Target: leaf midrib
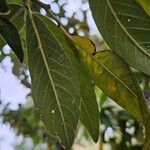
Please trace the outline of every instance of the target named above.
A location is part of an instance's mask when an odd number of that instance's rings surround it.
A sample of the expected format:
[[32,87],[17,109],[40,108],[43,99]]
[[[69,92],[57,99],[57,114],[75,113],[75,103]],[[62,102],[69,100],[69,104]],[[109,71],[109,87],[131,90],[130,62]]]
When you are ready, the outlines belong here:
[[[42,44],[37,28],[33,18],[32,12],[30,12],[29,15],[31,22],[37,38],[39,46],[40,51],[42,55],[43,60],[46,68],[46,70],[48,74],[48,76],[50,80],[52,86],[52,90],[53,89],[56,101],[56,102],[58,106],[59,111],[61,116],[64,128],[66,138],[68,146],[69,144],[69,140],[67,132],[67,129],[65,121],[62,110],[59,100],[58,96],[54,83],[53,79],[49,70],[49,66],[46,59],[44,58],[46,58],[45,55],[42,45]],[[43,22],[42,19],[41,21]]]
[[133,90],[129,88],[131,87],[129,87],[125,84],[124,83],[124,82],[119,79],[114,73],[109,70],[110,69],[106,67],[108,66],[106,66],[96,58],[95,59],[95,55],[94,57],[90,52],[88,52],[79,44],[69,35],[68,34],[69,37],[75,45],[76,45],[83,51],[94,61],[97,63],[103,68],[111,75],[117,80],[119,80],[117,81],[121,84],[130,92],[137,98],[138,98],[137,94],[133,91],[131,91]]
[[113,8],[112,8],[110,0],[106,0],[106,2],[109,8],[112,13],[113,16],[118,24],[125,33],[127,37],[128,36],[132,42],[136,45],[137,48],[138,46],[139,50],[140,50],[146,55],[150,57],[150,55],[146,50],[145,52],[144,48],[141,48],[143,47],[139,45],[137,41],[133,38],[132,37],[129,33],[124,27],[118,18]]

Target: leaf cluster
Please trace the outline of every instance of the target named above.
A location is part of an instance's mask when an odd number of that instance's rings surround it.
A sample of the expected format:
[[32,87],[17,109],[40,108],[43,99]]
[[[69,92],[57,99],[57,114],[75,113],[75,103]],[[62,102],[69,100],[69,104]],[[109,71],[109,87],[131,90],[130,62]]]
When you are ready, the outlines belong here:
[[[99,138],[99,106],[97,102],[94,88],[96,86],[102,90],[105,94],[143,124],[145,128],[145,142],[144,149],[148,149],[150,145],[149,136],[150,138],[150,126],[148,122],[150,115],[148,106],[142,91],[135,78],[132,67],[146,74],[149,79],[150,71],[149,67],[150,65],[150,21],[149,10],[145,7],[145,3],[128,0],[125,2],[121,0],[116,1],[112,0],[89,0],[90,6],[95,22],[110,50],[98,51],[92,41],[85,37],[69,34],[62,25],[60,21],[57,17],[51,10],[49,6],[39,1],[33,0],[30,2],[27,0],[24,1],[24,5],[18,4],[7,3],[3,0],[0,6],[0,33],[2,37],[0,40],[1,47],[6,42],[11,48],[21,63],[24,62],[28,64],[31,78],[31,94],[33,98],[35,107],[38,112],[40,118],[46,129],[48,134],[61,144],[64,149],[68,149],[72,146],[77,130],[79,119],[86,128],[95,143]],[[46,12],[46,17],[39,13],[40,8],[44,8]],[[141,7],[138,3],[143,4]],[[27,59],[23,56],[27,55]],[[24,33],[22,37],[21,33]]]

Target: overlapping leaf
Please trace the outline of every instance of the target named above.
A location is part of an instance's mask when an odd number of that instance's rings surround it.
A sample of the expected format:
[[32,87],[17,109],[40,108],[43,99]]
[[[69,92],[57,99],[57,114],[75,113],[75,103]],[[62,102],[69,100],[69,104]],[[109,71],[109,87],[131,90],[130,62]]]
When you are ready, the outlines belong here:
[[118,54],[120,56],[128,63],[132,66],[149,75],[150,75],[150,67],[149,69],[150,63],[150,18],[135,0],[125,0],[127,1],[121,0],[89,0],[90,5],[93,15],[93,16],[100,31],[105,40],[114,52]]
[[6,19],[1,17],[0,18],[0,34],[7,43],[12,49],[14,52],[18,57],[18,58],[20,61],[21,63],[23,60],[23,52],[21,43],[20,36],[18,32],[18,31],[13,24]]
[[[81,71],[85,73],[83,73],[79,72],[79,80],[82,100],[81,98],[81,110],[80,119],[82,123],[86,128],[89,133],[94,141],[95,142],[97,142],[99,137],[99,112],[98,105],[96,99],[96,97],[94,91],[94,84],[93,84],[90,76],[86,69],[84,69]],[[80,71],[82,68],[86,68],[83,64],[79,66],[81,67]]]
[[[98,140],[99,134],[99,112],[94,91],[94,85],[91,79],[87,70],[87,69],[82,62],[79,62],[79,59],[76,59],[75,55],[78,56],[78,51],[77,53],[76,47],[71,44],[70,39],[66,38],[66,37],[58,27],[52,23],[49,22],[45,17],[41,16],[40,17],[47,25],[50,30],[54,33],[56,38],[59,39],[62,43],[66,43],[67,44],[63,46],[65,46],[69,44],[71,49],[69,49],[66,47],[64,47],[64,49],[66,53],[71,60],[71,61],[73,64],[75,66],[78,77],[78,82],[80,87],[81,101],[81,112],[80,119],[81,121],[87,129],[95,142],[99,141]],[[86,45],[87,50],[95,50],[93,46],[92,44],[91,46],[91,41],[85,38],[81,41]],[[76,40],[78,40],[77,38]]]
[[8,7],[7,2],[6,0],[0,0],[0,15],[6,15],[10,13],[10,11]]
[[[78,75],[79,79],[80,89],[82,99],[81,102],[81,112],[80,119],[83,124],[86,128],[95,142],[97,142],[99,137],[99,112],[98,105],[96,99],[95,93],[94,92],[94,88],[95,84],[93,82],[88,70],[87,66],[81,61],[80,60],[80,55],[77,49],[79,47],[72,46],[71,42],[69,39],[68,41],[74,53],[79,64],[79,71]],[[84,48],[88,51],[93,52],[91,53],[95,52],[95,48],[93,43],[88,39],[73,35],[72,38],[78,43],[84,45]]]
[[30,13],[30,18],[31,19],[27,18],[27,42],[28,52],[29,66],[31,75],[32,83],[32,95],[34,100],[35,106],[39,111],[41,119],[50,134],[55,136],[61,139],[62,144],[68,149],[73,143],[77,125],[79,117],[79,108],[80,104],[79,89],[77,81],[77,77],[75,69],[70,60],[65,53],[69,47],[61,40],[62,38],[60,33],[56,31],[52,31],[48,28],[51,23],[49,19],[44,17],[47,21],[47,25],[38,17],[41,15],[31,15]]
[[3,18],[8,19],[19,31],[21,29],[24,23],[24,7],[22,5],[18,4],[8,4],[9,7],[11,12],[7,15],[1,15]]

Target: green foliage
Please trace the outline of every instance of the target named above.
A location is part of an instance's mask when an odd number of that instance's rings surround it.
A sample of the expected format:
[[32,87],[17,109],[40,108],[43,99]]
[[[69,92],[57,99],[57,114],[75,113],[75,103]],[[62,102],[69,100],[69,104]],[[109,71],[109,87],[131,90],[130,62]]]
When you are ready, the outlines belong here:
[[0,0],[0,15],[6,15],[10,13],[10,11],[8,7],[7,2],[6,0]]
[[[76,69],[77,73],[80,90],[81,102],[81,112],[80,119],[81,121],[90,133],[94,141],[96,142],[98,141],[99,133],[99,113],[98,106],[96,100],[95,94],[93,88],[94,90],[94,85],[92,81],[90,78],[89,74],[85,66],[81,63],[76,60],[74,55],[76,55],[77,54],[73,54],[72,50],[76,51],[76,47],[75,47],[69,43],[70,47],[71,45],[72,51],[71,49],[67,47],[64,49],[66,53],[71,60]],[[62,38],[60,39],[61,43],[65,42],[67,46],[69,38],[67,41],[65,36],[59,28],[51,23],[50,25],[49,20],[44,17],[40,16],[43,21],[48,25],[49,23],[49,28],[53,34],[55,30],[55,37],[58,39]],[[87,39],[85,39],[84,42],[87,46],[88,50],[92,48],[93,51],[93,43],[91,47],[91,41]],[[95,107],[94,108],[94,109],[91,108]],[[88,41],[88,44],[87,43]]]
[[148,0],[136,0],[142,7],[149,16],[150,16],[150,1]]
[[1,17],[0,18],[0,33],[9,46],[10,46],[18,57],[18,58],[20,61],[21,63],[23,60],[23,52],[21,44],[20,36],[18,32],[18,31],[13,24],[6,19]]
[[21,29],[24,23],[24,10],[22,6],[23,5],[17,4],[9,4],[9,7],[11,11],[8,15],[2,15],[3,18],[8,19],[19,31]]
[[[115,100],[115,102],[121,106],[129,112],[140,121],[142,120],[139,103],[139,99],[144,96],[142,95],[139,96],[139,91],[137,87],[138,86],[134,79],[130,69],[127,65],[120,57],[116,55],[111,51],[106,51],[98,52],[97,54],[93,55],[90,54],[81,50],[77,53],[79,53],[81,61],[84,63],[84,67],[87,64],[92,77],[94,83],[107,95],[114,100]],[[79,42],[78,43],[83,48],[85,47],[84,42],[82,44],[83,38],[79,36],[75,36],[77,37],[74,39]],[[80,43],[79,41],[80,38]]]
[[3,111],[3,114],[2,114],[4,118],[3,121],[4,124],[9,122],[11,126],[12,127],[17,130],[17,135],[24,135],[24,137],[30,137],[32,138],[35,145],[43,142],[49,144],[49,146],[53,146],[55,144],[57,147],[57,144],[55,140],[49,137],[49,136],[41,122],[39,118],[39,114],[38,113],[35,109],[31,107],[32,108],[25,108],[21,106],[19,108],[17,111],[9,110],[8,108],[9,104],[7,105],[6,105]]
[[[57,136],[61,138],[62,142],[66,147],[70,147],[72,145],[76,129],[79,116],[79,110],[80,100],[78,90],[77,76],[74,67],[69,60],[64,52],[64,48],[68,47],[64,46],[66,43],[61,42],[60,39],[56,38],[55,34],[60,34],[55,31],[55,33],[46,28],[50,25],[45,25],[36,15],[30,16],[30,22],[27,18],[27,44],[29,64],[32,82],[32,94],[36,108],[39,109],[40,117],[47,129],[50,134]],[[37,61],[33,60],[36,59]]]
[[91,9],[93,14],[93,16],[100,31],[105,40],[112,50],[120,56],[130,65],[149,75],[150,75],[150,68],[149,70],[150,62],[150,46],[149,42],[150,28],[150,18],[143,10],[138,4],[138,3],[133,0],[122,1],[122,0],[115,1],[111,0],[99,0],[99,2],[97,5],[97,0],[89,0]]
[[[116,110],[115,106],[103,106],[100,114],[101,122],[102,125],[105,125],[105,128],[101,129],[101,137],[103,140],[103,142],[110,143],[110,144],[114,150],[117,149],[125,150],[129,149],[131,150],[138,149],[142,149],[143,140],[142,139],[143,133],[141,124],[140,124],[132,117],[126,112],[122,110]],[[110,128],[114,131],[114,136],[108,138],[108,137],[104,136],[107,134],[106,131],[109,127]],[[138,145],[133,145],[132,142],[132,138],[137,139]],[[115,134],[116,133],[118,133],[121,132],[121,137],[117,137]],[[120,140],[120,142],[117,142],[117,140]],[[128,145],[126,144],[127,142],[128,144]]]
[[[75,25],[74,20],[67,26],[63,27],[59,21],[60,17],[64,15],[64,11],[60,10],[60,16],[56,16],[51,11],[49,6],[39,1],[33,0],[31,4],[25,1],[25,7],[19,4],[21,1],[9,1],[13,3],[17,2],[17,4],[9,4],[11,13],[7,15],[0,14],[0,33],[5,41],[10,46],[22,63],[24,56],[26,65],[28,65],[31,76],[31,93],[37,113],[31,111],[30,109],[28,114],[19,108],[19,115],[15,112],[11,112],[12,116],[18,120],[20,114],[23,118],[23,124],[17,121],[11,125],[19,130],[21,134],[33,136],[42,128],[39,124],[40,120],[46,129],[44,133],[48,139],[53,139],[59,144],[62,149],[70,149],[76,136],[79,119],[90,135],[94,142],[97,142],[100,136],[103,142],[105,142],[105,130],[101,131],[100,121],[108,128],[110,127],[118,132],[118,127],[121,129],[122,139],[118,145],[114,136],[109,142],[113,147],[121,149],[134,148],[132,141],[133,135],[138,141],[138,133],[143,136],[140,148],[144,142],[144,149],[148,150],[150,146],[150,127],[149,123],[150,115],[149,109],[143,93],[143,91],[149,89],[150,61],[150,21],[148,1],[138,1],[139,5],[135,0],[129,0],[125,1],[121,0],[116,1],[112,0],[89,0],[91,10],[97,26],[111,50],[97,50],[95,44],[87,38],[76,35],[70,35],[66,30]],[[112,107],[102,107],[108,97],[124,109],[117,111]],[[128,119],[135,121],[133,125],[137,130],[131,135],[126,132],[126,124]],[[79,30],[82,29],[87,36],[89,28],[82,22]],[[47,16],[43,16],[38,13],[40,8],[44,8]],[[11,120],[9,115],[4,114],[4,122]],[[4,46],[4,41],[0,38],[0,46]],[[145,133],[141,132],[141,127],[145,127]],[[139,84],[136,80],[136,76],[143,90],[141,91]],[[30,129],[31,123],[35,127]],[[129,67],[133,67],[139,70],[132,69]],[[23,9],[27,8],[25,14]],[[141,72],[145,73],[142,77]],[[129,143],[128,147],[125,142]],[[78,33],[77,29],[74,33]],[[23,48],[25,52],[23,56]],[[113,120],[117,120],[114,124]],[[61,5],[60,9],[64,8]],[[12,58],[15,63],[14,57]],[[28,56],[28,60],[25,59]]]
[[[9,20],[19,31],[21,29],[24,23],[24,10],[22,6],[23,5],[13,4],[9,4],[10,12],[8,15],[1,15],[1,17],[2,17]],[[5,44],[5,42],[1,36],[0,39],[0,46],[1,50],[2,48]]]

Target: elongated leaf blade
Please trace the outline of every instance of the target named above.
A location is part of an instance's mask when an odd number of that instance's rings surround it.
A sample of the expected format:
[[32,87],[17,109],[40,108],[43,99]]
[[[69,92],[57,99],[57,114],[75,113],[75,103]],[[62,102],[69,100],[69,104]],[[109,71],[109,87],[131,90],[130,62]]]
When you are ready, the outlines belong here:
[[[93,83],[86,67],[83,63],[79,61],[78,56],[78,52],[76,49],[76,48],[68,38],[66,40],[66,37],[62,32],[60,28],[56,26],[54,26],[54,24],[49,22],[49,20],[45,19],[46,18],[42,16],[38,16],[47,24],[47,27],[54,33],[56,38],[59,39],[62,43],[66,43],[66,45],[70,44],[69,45],[71,49],[65,48],[64,49],[66,53],[71,60],[76,69],[76,70],[78,77],[78,82],[80,87],[81,103],[81,110],[80,119],[83,124],[86,128],[95,142],[97,142],[99,137],[99,111],[98,106],[95,95],[94,90],[94,85]],[[73,36],[76,41],[85,45],[86,45],[86,49],[91,52],[95,51],[95,48],[93,44],[89,39],[85,38],[79,39],[74,36]]]
[[10,13],[10,11],[8,7],[7,2],[6,0],[0,0],[0,15],[6,15]]
[[110,51],[102,51],[104,52],[100,52],[94,56],[98,60],[99,64],[96,64],[92,66],[95,67],[94,72],[95,82],[98,87],[107,95],[112,99],[118,104],[139,120],[142,120],[140,108],[139,99],[139,90],[137,89],[137,85],[138,86],[133,77],[129,67],[128,67],[124,61],[112,52]]
[[149,69],[150,63],[150,18],[135,0],[125,0],[127,1],[121,0],[89,0],[91,9],[97,26],[108,45],[110,46],[112,50],[120,56],[128,63],[132,66],[149,75],[150,75],[150,67]]
[[[77,81],[77,77],[75,69],[70,60],[65,53],[64,49],[68,48],[63,41],[59,41],[61,38],[61,34],[59,37],[59,33],[57,33],[59,38],[56,38],[55,34],[47,28],[46,24],[36,15],[31,15],[30,13],[30,18],[31,19],[27,18],[27,39],[28,59],[32,82],[32,95],[34,100],[35,106],[39,111],[41,119],[50,134],[50,135],[54,135],[60,139],[63,145],[68,149],[73,143],[77,125],[79,116],[79,108],[80,104],[79,89]],[[46,18],[45,19],[50,23],[50,19]]]
[[1,17],[0,18],[0,33],[3,38],[6,42],[12,49],[17,56],[21,63],[23,60],[23,51],[21,43],[20,36],[18,32],[18,31],[13,24],[6,19]]

